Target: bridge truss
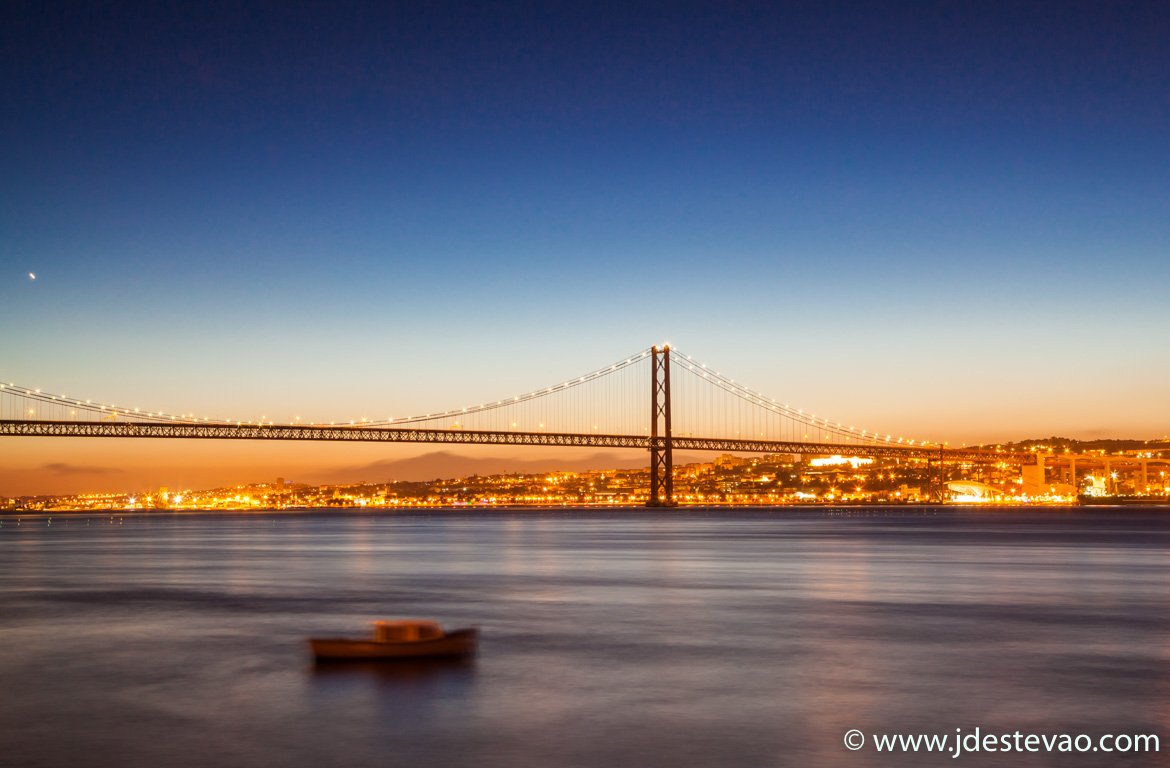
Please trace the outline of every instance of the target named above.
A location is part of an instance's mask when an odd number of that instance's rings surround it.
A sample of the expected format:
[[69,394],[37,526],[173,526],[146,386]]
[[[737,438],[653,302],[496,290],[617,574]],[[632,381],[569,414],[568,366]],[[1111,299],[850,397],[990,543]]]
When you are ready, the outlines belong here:
[[[424,429],[354,426],[331,426],[267,424],[259,425],[66,421],[0,421],[0,436],[48,437],[228,439],[395,443],[433,443],[565,447],[630,448],[665,451],[667,438],[630,435]],[[677,450],[795,454],[843,454],[887,458],[922,458],[975,461],[992,459],[1003,460],[1007,454],[977,449],[961,450],[891,445],[860,446],[854,443],[830,443],[687,437],[670,437],[670,446]]]

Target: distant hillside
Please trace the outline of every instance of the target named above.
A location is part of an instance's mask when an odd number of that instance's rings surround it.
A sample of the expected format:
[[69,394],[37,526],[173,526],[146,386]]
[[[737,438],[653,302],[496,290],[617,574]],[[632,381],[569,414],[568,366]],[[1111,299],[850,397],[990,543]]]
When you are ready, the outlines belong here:
[[1052,436],[1053,437],[1029,439],[1001,444],[1002,447],[1027,450],[1035,446],[1043,446],[1058,451],[1085,452],[1102,450],[1109,452],[1143,450],[1170,450],[1170,440],[1111,439],[1079,440],[1071,438]]
[[[394,481],[418,482],[506,474],[538,474],[559,471],[570,471],[647,469],[649,459],[643,451],[600,452],[577,458],[559,458],[555,455],[532,459],[501,456],[481,457],[462,455],[448,451],[435,451],[418,456],[392,460],[383,460],[359,466],[325,469],[300,479],[316,484],[345,485]],[[997,444],[1009,449],[1028,450],[1037,445],[1057,451],[1089,452],[1103,450],[1110,452],[1137,450],[1170,451],[1170,440],[1147,441],[1134,439],[1082,440],[1055,436]],[[673,463],[677,467],[690,463],[710,462],[714,456],[695,453],[675,453]]]
[[[334,470],[321,475],[319,482],[343,484],[394,480],[405,481],[424,481],[511,473],[532,474],[560,471],[579,471],[616,469],[642,469],[648,467],[648,457],[644,452],[638,451],[611,453],[601,452],[574,459],[559,459],[555,456],[537,459],[523,459],[504,457],[471,457],[444,451],[437,451],[410,458],[380,461],[360,466]],[[706,460],[698,456],[675,453],[674,461],[675,466]]]

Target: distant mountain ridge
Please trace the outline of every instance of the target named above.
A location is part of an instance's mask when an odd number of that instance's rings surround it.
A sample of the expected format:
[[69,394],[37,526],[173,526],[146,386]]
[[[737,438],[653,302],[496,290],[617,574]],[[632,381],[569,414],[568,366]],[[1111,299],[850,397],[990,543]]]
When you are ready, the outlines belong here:
[[[401,459],[383,460],[359,466],[332,469],[323,472],[313,481],[332,484],[352,484],[403,481],[415,482],[503,474],[538,474],[559,471],[581,472],[586,471],[647,469],[648,457],[642,452],[598,452],[583,457],[565,458],[550,457],[529,459],[503,456],[479,457],[463,455],[443,450]],[[1037,445],[1042,445],[1058,451],[1066,449],[1077,452],[1139,450],[1170,450],[1170,440],[1107,439],[1083,440],[1053,436],[996,444],[1003,447],[1025,450]],[[699,454],[675,453],[673,463],[677,466],[692,463],[712,461],[712,457]]]
[[1067,449],[1071,451],[1080,452],[1103,450],[1108,452],[1132,450],[1165,450],[1170,449],[1170,439],[1154,439],[1150,440],[1130,439],[1105,439],[1083,440],[1054,436],[1044,438],[1037,438],[996,444],[1008,448],[1029,448],[1033,446],[1044,446],[1057,450]]
[[[559,471],[577,471],[648,468],[648,457],[642,451],[625,453],[600,452],[572,459],[559,459],[555,457],[532,459],[501,457],[472,457],[445,451],[436,451],[413,457],[391,460],[383,460],[360,466],[334,470],[323,474],[327,482],[338,483],[383,482],[388,480],[421,481],[467,477],[474,475],[518,474],[535,474]],[[675,454],[674,464],[679,465],[706,460],[696,455]]]

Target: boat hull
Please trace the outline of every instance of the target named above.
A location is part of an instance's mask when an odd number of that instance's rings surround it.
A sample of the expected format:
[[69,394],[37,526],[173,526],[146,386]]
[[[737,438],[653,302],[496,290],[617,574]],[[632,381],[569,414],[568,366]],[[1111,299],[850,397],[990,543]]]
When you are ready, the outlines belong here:
[[478,629],[468,628],[445,633],[442,637],[415,641],[392,642],[381,642],[369,639],[327,638],[313,638],[308,641],[314,657],[319,661],[368,660],[386,660],[468,656],[475,653],[478,639]]

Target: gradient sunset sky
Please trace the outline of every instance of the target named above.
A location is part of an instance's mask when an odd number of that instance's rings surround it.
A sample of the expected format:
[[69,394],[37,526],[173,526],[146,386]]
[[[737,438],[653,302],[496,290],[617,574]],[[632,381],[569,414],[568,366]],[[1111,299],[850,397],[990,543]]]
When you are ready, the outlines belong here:
[[[837,419],[959,444],[1051,435],[1158,438],[1170,430],[1170,7],[1165,3],[296,3],[12,3],[1,10],[0,379],[65,394],[163,410],[282,421],[428,412],[515,394],[591,371],[665,339],[763,393]],[[432,450],[406,447],[138,444],[4,438],[0,445],[0,495],[82,487],[248,481]]]

